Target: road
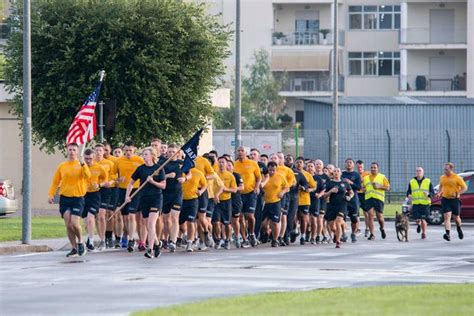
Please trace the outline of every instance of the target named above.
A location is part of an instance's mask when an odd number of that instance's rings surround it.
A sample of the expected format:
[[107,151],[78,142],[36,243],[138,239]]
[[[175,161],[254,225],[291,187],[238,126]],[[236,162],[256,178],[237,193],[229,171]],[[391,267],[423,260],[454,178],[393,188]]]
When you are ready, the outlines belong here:
[[188,254],[182,251],[175,254],[166,253],[156,260],[145,259],[142,253],[130,253],[120,250],[109,250],[99,253],[89,253],[83,258],[65,258],[65,251],[35,254],[0,256],[0,309],[2,315],[102,314],[123,315],[132,311],[217,297],[238,295],[269,291],[300,290],[340,287],[359,287],[376,285],[430,283],[451,283],[474,282],[474,225],[465,226],[465,239],[461,241],[454,237],[450,244],[441,239],[443,227],[429,227],[428,239],[423,242],[411,227],[411,240],[407,243],[397,242],[393,229],[387,229],[388,236],[387,240],[361,241],[355,244],[344,244],[341,249],[335,249],[334,245],[314,246],[294,246],[275,249],[265,245],[252,249],[215,250]]

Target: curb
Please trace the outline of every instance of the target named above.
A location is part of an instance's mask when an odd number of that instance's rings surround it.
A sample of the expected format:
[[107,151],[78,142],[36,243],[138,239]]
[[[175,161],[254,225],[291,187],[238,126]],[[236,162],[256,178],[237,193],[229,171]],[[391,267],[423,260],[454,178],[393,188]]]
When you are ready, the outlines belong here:
[[8,246],[0,247],[0,255],[11,254],[25,254],[35,252],[48,252],[53,251],[53,249],[46,245],[17,245],[15,246]]

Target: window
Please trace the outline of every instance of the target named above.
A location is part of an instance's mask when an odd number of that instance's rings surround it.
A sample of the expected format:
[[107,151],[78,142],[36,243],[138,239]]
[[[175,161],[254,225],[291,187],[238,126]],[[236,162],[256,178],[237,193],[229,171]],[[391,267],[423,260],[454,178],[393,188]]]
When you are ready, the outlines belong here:
[[464,179],[465,183],[468,188],[466,192],[467,193],[474,193],[474,182],[471,177],[470,179]]
[[389,30],[394,29],[400,29],[400,5],[384,5],[376,6],[370,5],[372,6],[349,6],[349,29],[387,29]]
[[298,110],[296,111],[295,112],[295,123],[300,123],[301,129],[305,128],[304,127],[304,111],[300,111]]
[[349,64],[349,74],[357,76],[392,76],[400,74],[400,52],[349,52],[348,56]]

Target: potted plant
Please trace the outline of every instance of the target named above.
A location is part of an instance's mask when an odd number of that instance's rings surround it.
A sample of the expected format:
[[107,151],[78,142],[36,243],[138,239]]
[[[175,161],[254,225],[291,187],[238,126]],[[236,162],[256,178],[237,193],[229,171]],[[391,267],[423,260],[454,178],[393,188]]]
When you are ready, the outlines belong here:
[[318,31],[322,34],[323,38],[323,44],[326,45],[327,43],[327,36],[330,32],[330,29],[321,29]]
[[286,37],[285,36],[283,32],[274,32],[273,35],[273,37],[275,40],[276,45],[281,45],[282,43],[282,38]]

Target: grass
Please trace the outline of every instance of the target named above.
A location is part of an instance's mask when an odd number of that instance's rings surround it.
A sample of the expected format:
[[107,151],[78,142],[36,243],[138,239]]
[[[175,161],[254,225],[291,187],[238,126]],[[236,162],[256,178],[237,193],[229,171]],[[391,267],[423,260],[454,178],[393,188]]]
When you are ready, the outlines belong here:
[[394,204],[385,204],[384,209],[384,217],[389,218],[393,218],[395,217],[395,213],[397,210],[400,214],[401,210],[401,205],[403,204],[398,204],[392,203]]
[[[434,315],[472,315],[474,290],[474,284],[449,285],[433,284],[431,285],[399,286],[385,286],[362,288],[325,289],[302,292],[267,293],[231,298],[205,300],[197,303],[180,305],[133,313],[134,316],[151,315],[207,315],[319,315]],[[224,287],[221,292],[225,293]]]
[[[66,231],[63,220],[60,216],[41,216],[32,218],[32,239],[44,239],[53,238],[66,237]],[[21,217],[14,217],[12,218],[4,217],[0,219],[0,242],[5,241],[10,241],[21,240],[22,225],[22,221]]]

